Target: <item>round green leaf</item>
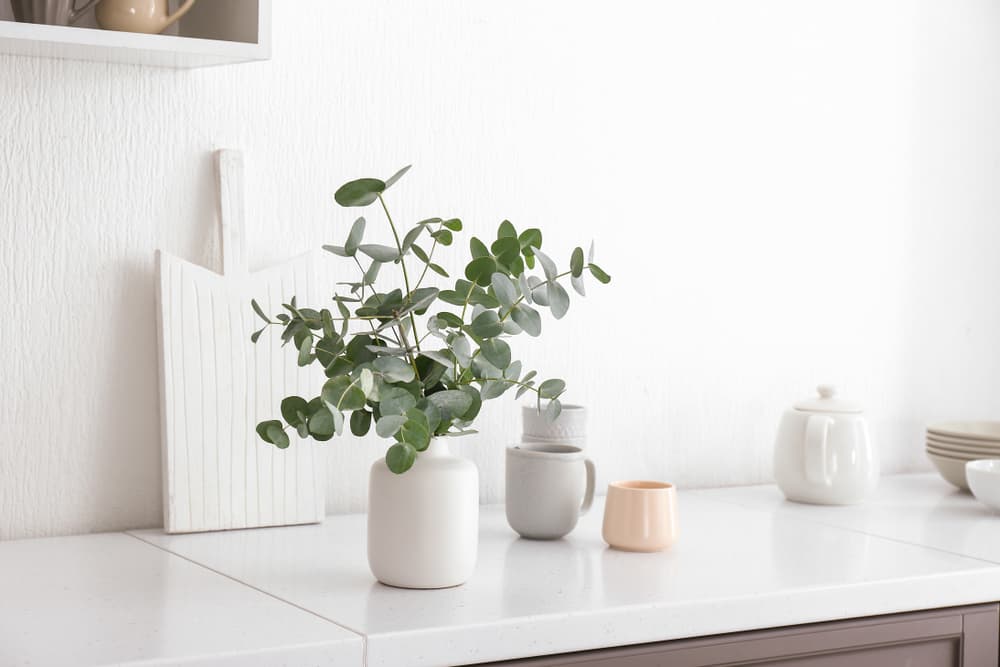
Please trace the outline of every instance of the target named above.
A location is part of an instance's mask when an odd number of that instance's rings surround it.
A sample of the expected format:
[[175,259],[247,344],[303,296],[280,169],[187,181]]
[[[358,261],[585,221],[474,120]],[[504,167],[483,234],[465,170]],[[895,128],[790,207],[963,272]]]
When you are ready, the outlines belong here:
[[264,312],[256,300],[252,299],[251,302],[252,307],[256,314],[267,323],[271,323],[271,321]]
[[438,408],[441,414],[442,421],[448,421],[457,417],[459,418],[472,407],[472,398],[467,394],[460,390],[445,390],[427,396],[427,400]]
[[282,426],[281,422],[277,420],[269,420],[258,423],[255,430],[261,439],[270,444],[275,444],[269,435],[269,429],[275,426],[280,430]]
[[557,319],[561,319],[568,311],[570,304],[570,299],[568,294],[564,288],[557,282],[550,282],[547,288],[547,294],[553,316]]
[[489,250],[483,242],[475,236],[470,239],[470,252],[473,258],[488,257],[490,254]]
[[452,219],[444,220],[442,223],[443,226],[452,231],[455,232],[461,231],[463,227],[460,219],[454,218],[456,219]]
[[535,254],[541,263],[544,272],[548,281],[554,281],[558,273],[555,263],[545,254],[536,249]]
[[505,219],[498,227],[498,238],[504,238],[508,237],[517,238],[517,233],[515,228],[511,222]]
[[541,319],[539,313],[531,307],[521,302],[511,310],[511,316],[518,325],[529,335],[537,338],[541,332]]
[[396,248],[388,246],[376,244],[365,244],[358,246],[360,251],[376,261],[386,263],[396,261],[399,257],[399,252]]
[[404,253],[408,251],[416,240],[425,227],[417,225],[408,231],[403,240],[401,246]]
[[596,264],[590,263],[589,268],[592,275],[601,283],[605,284],[610,283],[611,277],[606,273],[598,266]]
[[280,406],[280,410],[283,418],[289,425],[298,426],[302,421],[299,417],[299,413],[306,415],[309,411],[308,404],[304,399],[298,396],[289,396],[282,400]]
[[479,338],[491,338],[500,335],[503,329],[496,312],[491,310],[486,310],[472,320],[470,326],[472,333]]
[[537,249],[542,247],[542,234],[540,230],[536,228],[530,228],[521,233],[518,238],[521,249],[535,248]]
[[387,452],[385,459],[388,467],[394,474],[401,474],[410,469],[416,460],[417,452],[413,446],[407,443],[397,443],[390,447]]
[[433,434],[437,429],[441,422],[441,414],[439,408],[425,398],[418,401],[416,408],[424,412],[428,422],[428,430]]
[[353,207],[366,206],[376,201],[378,197],[386,188],[386,183],[378,179],[368,178],[357,179],[341,186],[335,193],[335,199],[338,204],[345,207]]
[[447,229],[441,229],[430,234],[438,243],[444,246],[450,246],[453,241],[453,235],[451,231]]
[[312,336],[308,336],[303,338],[299,346],[299,352],[297,362],[299,367],[303,367],[309,365],[315,358],[312,353]]
[[555,421],[561,413],[562,408],[561,401],[554,399],[548,403],[545,413],[545,417],[548,422],[551,423]]
[[385,181],[384,185],[383,190],[387,189],[400,179],[404,175],[408,172],[412,165],[407,165],[398,171]]
[[490,400],[501,396],[506,390],[510,388],[511,384],[498,380],[488,380],[483,383],[481,394],[483,400]]
[[373,362],[374,369],[379,371],[388,382],[409,382],[413,380],[415,376],[414,370],[412,366],[401,359],[397,357],[384,356],[377,359]]
[[490,285],[492,275],[496,269],[496,262],[491,256],[483,256],[472,260],[466,267],[465,271],[465,275],[467,279],[483,287]]
[[268,425],[266,432],[268,440],[280,449],[286,449],[290,443],[288,436],[277,422]]
[[558,379],[550,379],[543,382],[539,387],[539,394],[541,398],[546,398],[553,399],[559,396],[564,391],[566,386],[565,381]]
[[572,253],[570,262],[571,272],[573,277],[578,277],[582,274],[584,267],[584,255],[582,247],[576,247]]
[[429,445],[430,439],[430,430],[428,420],[424,412],[416,408],[407,411],[406,416],[406,421],[400,429],[398,439],[405,443],[412,445],[418,452],[426,450]]
[[360,380],[352,380],[350,376],[338,376],[329,380],[324,384],[321,394],[322,400],[340,411],[350,411],[362,409],[365,405],[366,397],[360,386]]
[[354,256],[363,238],[366,222],[364,217],[359,217],[353,224],[346,241],[344,247],[345,252],[350,256]]
[[526,273],[521,273],[518,277],[518,286],[524,298],[529,304],[533,303],[532,290],[528,282],[528,277]]
[[546,287],[547,284],[535,276],[529,276],[528,283],[531,288],[532,301],[543,306],[548,306],[549,304]]
[[351,256],[344,247],[332,245],[323,245],[322,248],[326,251],[339,256],[343,257],[347,257]]
[[391,437],[396,434],[407,420],[407,417],[402,415],[386,415],[381,417],[376,423],[376,432],[378,436],[385,438]]
[[503,306],[509,307],[513,305],[517,298],[517,289],[509,277],[502,273],[496,272],[491,275],[491,282],[494,293]]
[[[410,248],[413,252],[421,261],[425,263],[429,263],[430,261],[429,257],[422,247],[414,243],[410,243]],[[406,247],[404,244],[404,250]]]
[[520,257],[520,247],[516,238],[504,237],[497,240],[492,244],[491,249],[492,253],[502,262],[507,263],[512,262]]
[[309,432],[315,436],[332,436],[335,432],[335,423],[332,413],[324,406],[319,409],[309,418],[308,425]]
[[350,424],[350,430],[356,437],[361,437],[367,434],[370,428],[373,414],[365,410],[358,410],[351,413]]
[[462,319],[457,315],[453,313],[445,311],[438,313],[437,317],[445,322],[446,325],[452,327],[461,327],[463,323]]
[[341,352],[343,352],[345,347],[342,338],[334,332],[333,336],[327,336],[322,339],[316,344],[315,351],[316,357],[325,368],[329,367]]
[[416,405],[417,399],[408,391],[401,387],[393,386],[383,387],[380,393],[379,409],[382,415],[400,415]]
[[499,338],[491,338],[484,341],[480,348],[481,355],[494,366],[501,370],[505,369],[510,365],[511,359],[511,351],[509,346],[506,342]]
[[465,385],[459,389],[470,399],[470,406],[458,417],[467,422],[474,420],[479,414],[483,400],[479,391],[474,386]]

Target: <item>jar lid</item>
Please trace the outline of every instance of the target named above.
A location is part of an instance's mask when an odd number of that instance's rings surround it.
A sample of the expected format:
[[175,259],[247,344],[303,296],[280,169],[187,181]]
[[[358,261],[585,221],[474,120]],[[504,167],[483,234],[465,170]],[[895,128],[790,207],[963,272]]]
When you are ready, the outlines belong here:
[[817,387],[819,398],[810,398],[799,402],[794,405],[794,409],[801,411],[835,413],[863,413],[863,407],[857,402],[836,398],[836,386],[823,384]]

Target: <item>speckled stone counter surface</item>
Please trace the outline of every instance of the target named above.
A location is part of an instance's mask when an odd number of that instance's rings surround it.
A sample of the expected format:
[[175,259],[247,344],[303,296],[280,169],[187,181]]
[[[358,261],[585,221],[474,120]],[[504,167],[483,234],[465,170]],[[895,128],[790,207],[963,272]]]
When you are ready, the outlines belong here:
[[[787,503],[773,486],[680,492],[680,542],[663,554],[631,554],[608,549],[599,536],[603,504],[596,504],[568,539],[551,542],[521,540],[507,527],[501,506],[482,507],[479,565],[465,586],[435,591],[396,590],[376,583],[366,567],[364,515],[334,516],[321,525],[173,536],[158,531],[0,543],[0,664],[109,664],[203,656],[207,665],[218,655],[260,659],[261,664],[397,665],[404,666],[464,664],[1000,600],[1000,518],[930,474],[884,477],[876,498],[862,507],[816,507]],[[81,566],[79,555],[95,548],[95,541],[122,542],[110,563]],[[74,627],[55,648],[48,639],[57,627]],[[141,577],[134,569],[152,568]]]

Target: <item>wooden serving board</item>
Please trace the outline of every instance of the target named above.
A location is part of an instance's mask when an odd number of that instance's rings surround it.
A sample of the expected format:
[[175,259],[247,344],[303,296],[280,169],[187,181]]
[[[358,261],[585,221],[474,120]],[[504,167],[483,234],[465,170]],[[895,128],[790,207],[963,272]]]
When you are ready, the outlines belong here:
[[247,270],[242,156],[239,151],[223,150],[216,153],[223,252],[223,275],[160,251],[158,257],[158,304],[165,531],[175,533],[321,522],[325,512],[325,447],[311,442],[296,442],[283,451],[258,439],[255,424],[279,414],[280,399],[288,395],[314,396],[325,378],[317,367],[297,368],[294,349],[280,347],[276,330],[264,334],[255,346],[249,335],[263,324],[252,311],[250,301],[254,297],[268,314],[276,314],[293,294],[306,304],[324,300],[320,286],[334,284],[319,250],[252,274]]

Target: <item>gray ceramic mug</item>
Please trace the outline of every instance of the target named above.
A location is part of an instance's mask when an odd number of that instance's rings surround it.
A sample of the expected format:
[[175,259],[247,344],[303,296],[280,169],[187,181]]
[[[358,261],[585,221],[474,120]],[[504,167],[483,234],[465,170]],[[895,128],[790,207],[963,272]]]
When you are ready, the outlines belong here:
[[10,0],[16,21],[30,23],[67,26],[77,21],[97,0]]
[[572,531],[580,517],[589,510],[593,499],[595,480],[595,466],[579,447],[563,444],[535,443],[523,443],[506,450],[506,515],[509,525],[523,537],[535,539],[558,539]]

